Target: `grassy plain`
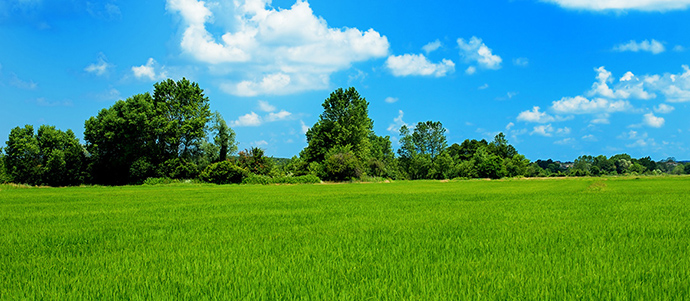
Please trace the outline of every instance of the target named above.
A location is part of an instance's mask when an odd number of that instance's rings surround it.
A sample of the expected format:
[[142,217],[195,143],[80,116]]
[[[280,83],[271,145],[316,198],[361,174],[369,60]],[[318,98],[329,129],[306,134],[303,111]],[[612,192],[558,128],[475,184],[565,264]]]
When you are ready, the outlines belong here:
[[486,299],[626,299],[649,300],[690,298],[690,178],[686,177],[630,178],[605,178],[443,182],[431,181],[358,184],[258,186],[226,186],[194,185],[15,189],[0,185],[0,299],[324,299],[331,300],[398,299],[449,300]]

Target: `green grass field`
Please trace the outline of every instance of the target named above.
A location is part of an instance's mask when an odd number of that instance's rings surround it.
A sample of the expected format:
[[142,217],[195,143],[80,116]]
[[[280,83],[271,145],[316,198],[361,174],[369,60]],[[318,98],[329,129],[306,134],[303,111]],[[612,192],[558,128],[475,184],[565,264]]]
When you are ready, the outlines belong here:
[[685,177],[631,178],[606,178],[444,182],[430,181],[362,184],[258,186],[223,186],[195,185],[18,189],[0,185],[0,299],[324,299],[328,300],[407,299],[465,300],[470,299],[518,299],[657,300],[690,298],[690,177]]

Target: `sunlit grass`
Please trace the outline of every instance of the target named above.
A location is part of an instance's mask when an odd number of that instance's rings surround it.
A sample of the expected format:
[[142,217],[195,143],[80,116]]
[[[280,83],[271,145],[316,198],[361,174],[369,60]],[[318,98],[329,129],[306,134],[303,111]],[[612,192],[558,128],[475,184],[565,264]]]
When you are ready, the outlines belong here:
[[236,186],[193,185],[19,189],[0,189],[0,299],[34,298],[49,299],[349,299],[353,300],[372,299],[633,299],[648,300],[688,298],[690,284],[690,177],[667,177],[659,178],[612,178],[442,182],[432,181],[334,185]]

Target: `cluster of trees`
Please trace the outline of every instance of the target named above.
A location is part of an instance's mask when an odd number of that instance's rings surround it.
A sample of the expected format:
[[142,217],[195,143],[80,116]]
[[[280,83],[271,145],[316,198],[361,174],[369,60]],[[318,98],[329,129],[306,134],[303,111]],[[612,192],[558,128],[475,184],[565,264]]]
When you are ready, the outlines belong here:
[[592,176],[622,174],[665,173],[681,174],[690,173],[690,167],[671,159],[655,162],[649,158],[634,159],[625,154],[613,156],[581,156],[571,163],[555,162],[551,160],[532,162],[516,151],[501,132],[491,140],[468,140],[448,146],[443,123],[436,121],[419,122],[413,127],[401,126],[397,155],[393,150],[390,136],[377,136],[373,130],[373,122],[368,115],[368,103],[354,88],[334,90],[323,104],[323,112],[316,123],[306,133],[308,145],[293,159],[275,159],[267,157],[260,148],[252,148],[238,152],[234,132],[217,112],[211,113],[208,99],[198,85],[183,78],[177,82],[169,79],[155,84],[153,93],[138,94],[117,103],[85,121],[84,146],[80,143],[71,130],[64,132],[51,126],[41,125],[37,132],[29,125],[12,129],[4,151],[0,153],[0,182],[12,182],[36,185],[64,186],[88,183],[115,185],[142,183],[150,178],[193,179],[215,183],[239,183],[248,179],[258,183],[295,183],[295,177],[306,177],[303,181],[313,181],[316,177],[333,182],[373,177],[404,179],[497,178],[523,176]]

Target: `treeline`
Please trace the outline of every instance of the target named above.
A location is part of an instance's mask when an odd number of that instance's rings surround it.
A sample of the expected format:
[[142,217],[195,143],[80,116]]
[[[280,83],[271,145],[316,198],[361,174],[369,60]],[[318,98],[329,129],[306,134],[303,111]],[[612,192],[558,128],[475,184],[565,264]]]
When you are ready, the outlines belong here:
[[648,158],[634,159],[625,154],[613,156],[581,156],[571,163],[563,163],[550,160],[532,162],[516,151],[501,132],[491,140],[468,140],[448,146],[443,125],[437,121],[418,122],[412,129],[404,125],[400,130],[400,148],[394,153],[390,136],[377,136],[373,130],[373,122],[368,115],[368,102],[353,88],[336,90],[323,103],[323,112],[316,123],[306,133],[308,146],[292,159],[276,159],[267,157],[262,149],[254,148],[238,151],[235,134],[219,113],[210,111],[209,100],[198,85],[183,78],[179,81],[167,80],[155,84],[153,93],[138,94],[116,103],[85,121],[84,136],[85,144],[81,144],[70,129],[64,132],[52,126],[41,125],[35,133],[32,125],[12,129],[4,149],[0,154],[0,181],[36,185],[65,186],[85,184],[117,185],[165,182],[169,179],[188,179],[213,183],[313,183],[321,180],[342,181],[372,178],[409,179],[500,178],[507,177],[590,176],[630,174],[690,173],[690,167],[671,159],[655,162]]

